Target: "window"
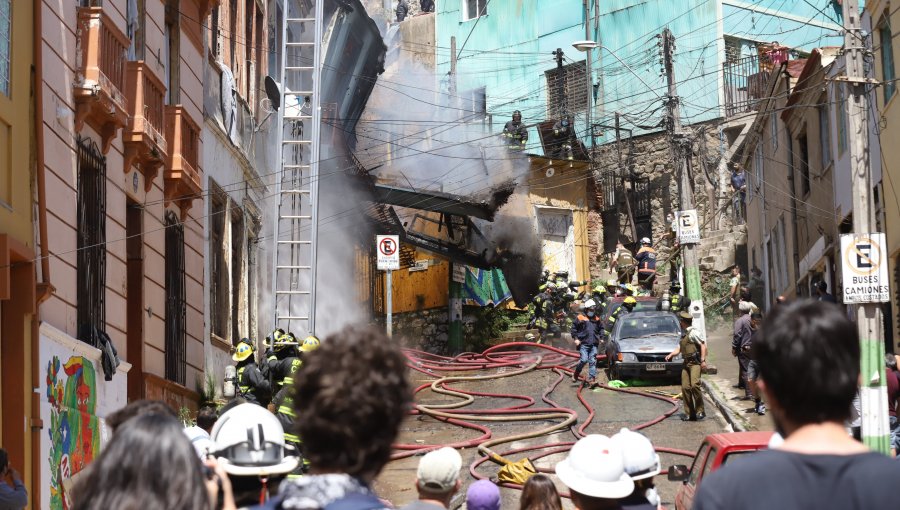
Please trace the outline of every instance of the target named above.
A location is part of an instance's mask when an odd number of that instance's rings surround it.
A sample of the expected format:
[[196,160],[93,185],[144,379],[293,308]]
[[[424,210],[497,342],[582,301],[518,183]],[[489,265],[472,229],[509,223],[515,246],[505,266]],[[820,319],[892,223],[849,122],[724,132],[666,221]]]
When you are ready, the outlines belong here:
[[810,180],[809,157],[807,138],[806,133],[801,133],[798,138],[798,146],[799,168],[801,180],[801,196],[805,196],[809,194],[810,190]]
[[819,130],[822,154],[822,159],[823,169],[828,167],[832,163],[830,120],[830,109],[828,103],[826,102],[819,106],[818,110],[819,124]]
[[228,341],[228,315],[229,299],[227,279],[227,266],[225,248],[225,239],[226,209],[227,197],[221,189],[210,179],[209,234],[209,252],[210,276],[209,280],[210,324],[210,330],[212,334],[223,340]]
[[211,11],[209,26],[209,41],[208,41],[210,53],[215,57],[219,57],[221,54],[221,43],[220,38],[222,34],[220,26],[220,14],[219,7],[215,6]]
[[233,208],[231,216],[231,258],[230,262],[231,274],[231,323],[232,341],[236,341],[243,337],[241,325],[242,311],[247,309],[243,300],[242,291],[243,267],[244,229],[243,216],[239,208]]
[[837,105],[838,151],[838,157],[842,156],[846,150],[849,142],[848,137],[848,129],[847,108],[846,101],[847,97],[844,90],[844,85],[838,81],[835,85],[837,99],[835,104]]
[[466,91],[460,93],[460,107],[467,112],[464,118],[465,122],[479,121],[486,117],[486,90],[484,86],[480,88]]
[[896,90],[894,65],[891,30],[889,17],[886,14],[878,28],[878,35],[881,48],[880,54],[881,58],[882,76],[885,105],[893,96]]
[[268,11],[268,50],[267,54],[268,60],[268,72],[276,81],[280,81],[281,65],[281,47],[283,34],[282,31],[282,19],[283,15],[281,5],[276,1]]
[[764,199],[765,182],[764,181],[764,156],[762,144],[757,144],[754,151],[754,159],[753,163],[754,173],[754,185],[748,186],[748,190],[755,191],[760,198]]
[[166,302],[165,341],[165,378],[181,385],[185,385],[186,349],[186,313],[185,292],[184,229],[183,225],[172,211],[167,211],[165,217],[165,298]]
[[700,478],[701,470],[705,461],[707,454],[709,451],[709,443],[703,443],[703,444],[695,457],[690,472],[688,483],[695,485]]
[[587,106],[587,101],[585,84],[586,74],[585,60],[561,67],[561,73],[558,67],[545,72],[547,86],[548,102],[548,118],[560,118],[565,110],[570,114],[577,111],[584,111]]
[[491,0],[463,0],[463,21],[474,19],[487,14],[487,3]]
[[77,235],[78,239],[77,264],[77,330],[79,339],[96,347],[100,346],[99,335],[105,328],[105,297],[106,255],[105,236],[106,214],[106,160],[96,143],[89,138],[80,138],[76,139],[78,171],[77,186]]
[[11,48],[11,18],[12,0],[0,0],[0,92],[7,96],[10,96],[10,70]]
[[180,104],[180,31],[178,6],[176,2],[168,2],[165,8],[165,26],[164,43],[165,59],[164,63],[165,67],[166,103],[168,105]]

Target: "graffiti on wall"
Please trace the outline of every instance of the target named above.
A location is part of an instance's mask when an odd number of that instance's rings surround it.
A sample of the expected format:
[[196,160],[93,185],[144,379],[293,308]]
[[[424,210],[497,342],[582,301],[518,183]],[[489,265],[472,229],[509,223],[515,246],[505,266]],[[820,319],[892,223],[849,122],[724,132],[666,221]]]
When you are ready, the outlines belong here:
[[65,494],[63,483],[86,467],[99,453],[101,445],[100,434],[100,424],[96,415],[97,395],[97,386],[95,370],[92,361],[81,356],[72,356],[63,364],[55,354],[47,365],[46,396],[50,406],[50,426],[48,431],[50,438],[49,460],[50,470],[50,500],[49,508],[53,510],[68,510],[70,506]]

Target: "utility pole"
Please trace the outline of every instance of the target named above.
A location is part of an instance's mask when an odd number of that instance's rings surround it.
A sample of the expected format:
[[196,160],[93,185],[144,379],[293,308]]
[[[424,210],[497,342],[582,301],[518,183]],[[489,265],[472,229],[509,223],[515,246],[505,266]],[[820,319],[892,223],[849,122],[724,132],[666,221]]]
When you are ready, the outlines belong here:
[[[622,179],[623,183],[625,180],[625,170],[623,166],[621,144],[620,112],[615,112],[616,149],[618,162],[618,172],[617,179]],[[631,227],[632,237],[635,242],[639,242],[635,220],[631,205],[631,201],[629,193],[629,189],[623,186],[626,209]],[[628,179],[630,189],[633,189],[634,181],[630,176]]]
[[[593,94],[592,69],[592,50],[589,46],[585,51],[586,60],[585,63],[585,71],[587,100],[585,114],[586,119],[585,128],[587,134],[590,138],[590,144],[588,148],[590,153],[591,172],[593,176],[593,156],[594,140],[592,122]],[[590,29],[590,5],[588,0],[583,0],[585,27],[585,40],[592,40]]]
[[[667,27],[662,33],[662,46],[665,72],[668,86],[667,101],[669,121],[668,128],[672,144],[673,160],[678,172],[680,187],[680,211],[695,209],[690,167],[691,147],[691,141],[687,133],[683,130],[680,122],[679,99],[676,89],[673,62],[673,57],[675,49],[675,38]],[[702,311],[702,296],[697,248],[695,244],[681,244],[686,297],[693,303],[699,303]],[[706,336],[705,323],[702,314],[699,321],[695,317],[694,326],[702,328],[702,335]]]
[[[456,354],[462,352],[463,348],[461,319],[462,313],[462,305],[463,283],[456,281],[454,269],[459,263],[449,261],[448,288],[449,293],[448,300],[448,347],[451,353]],[[452,36],[450,43],[451,53],[450,60],[449,83],[450,103],[458,108],[457,85],[457,60],[456,37]],[[453,110],[459,115],[460,109]]]
[[[850,153],[853,205],[853,229],[856,234],[871,234],[875,228],[870,162],[868,158],[868,96],[866,90],[867,81],[864,70],[865,46],[866,38],[860,26],[858,0],[843,0],[844,38],[844,54],[846,62],[846,84],[838,84],[849,89],[849,99],[846,103],[849,131],[851,138]],[[865,303],[854,306],[861,350],[861,386],[860,390],[863,442],[871,449],[886,454],[890,452],[887,396],[885,382],[883,317],[880,305],[876,303]]]

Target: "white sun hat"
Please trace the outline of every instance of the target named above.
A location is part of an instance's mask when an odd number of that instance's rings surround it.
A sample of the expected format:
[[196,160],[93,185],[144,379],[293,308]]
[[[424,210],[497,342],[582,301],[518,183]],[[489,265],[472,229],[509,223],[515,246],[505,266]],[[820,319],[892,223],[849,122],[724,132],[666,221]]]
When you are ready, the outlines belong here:
[[623,427],[620,432],[611,437],[611,440],[619,446],[623,452],[625,472],[635,481],[652,477],[658,475],[661,471],[660,459],[649,439],[641,433],[632,431]]
[[570,489],[586,496],[610,499],[624,498],[634,491],[634,482],[625,471],[624,458],[620,447],[604,435],[588,435],[576,442],[571,449],[566,459],[556,465],[555,472],[563,483]]

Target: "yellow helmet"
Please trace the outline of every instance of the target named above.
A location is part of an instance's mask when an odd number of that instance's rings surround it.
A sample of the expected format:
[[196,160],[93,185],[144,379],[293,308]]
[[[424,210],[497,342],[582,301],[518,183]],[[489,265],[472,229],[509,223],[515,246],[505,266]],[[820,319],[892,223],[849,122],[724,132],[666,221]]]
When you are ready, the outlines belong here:
[[626,304],[635,305],[637,302],[635,298],[631,296],[628,296],[624,298],[623,303]]
[[238,344],[232,357],[234,361],[240,362],[245,360],[251,356],[253,352],[253,349],[248,339],[242,339]]
[[320,345],[320,340],[315,336],[311,335],[306,338],[300,346],[300,350],[303,352],[310,352],[317,349]]

